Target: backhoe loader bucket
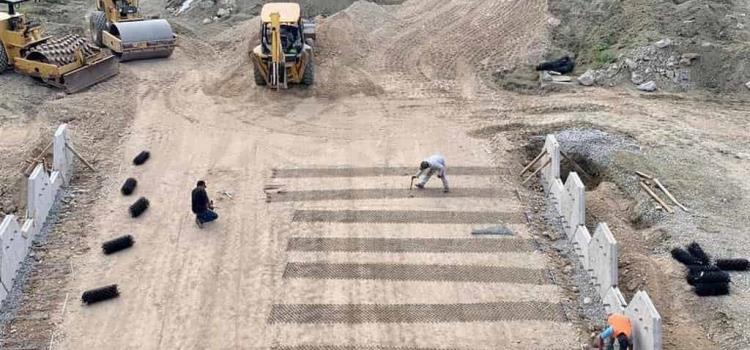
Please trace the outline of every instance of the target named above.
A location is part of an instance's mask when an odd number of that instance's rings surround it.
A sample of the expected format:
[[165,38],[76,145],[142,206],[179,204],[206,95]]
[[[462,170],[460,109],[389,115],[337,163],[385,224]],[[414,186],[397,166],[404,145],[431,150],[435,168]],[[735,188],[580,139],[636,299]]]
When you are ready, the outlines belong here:
[[89,87],[107,79],[119,73],[119,63],[115,56],[110,55],[105,58],[93,63],[87,64],[63,75],[62,86],[67,93],[74,93]]
[[142,20],[113,23],[110,27],[108,32],[103,33],[103,39],[110,48],[120,57],[120,61],[124,61],[165,57],[169,57],[172,53],[176,45],[176,38],[169,23],[166,20],[160,19],[154,20]]

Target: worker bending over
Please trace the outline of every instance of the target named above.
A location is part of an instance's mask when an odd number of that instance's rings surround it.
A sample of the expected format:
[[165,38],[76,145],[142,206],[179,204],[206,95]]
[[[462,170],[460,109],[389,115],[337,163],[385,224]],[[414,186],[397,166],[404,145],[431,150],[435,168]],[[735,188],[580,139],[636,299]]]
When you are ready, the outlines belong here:
[[204,180],[199,180],[196,187],[192,192],[192,211],[196,216],[196,223],[200,229],[202,228],[204,223],[210,222],[215,220],[218,218],[218,214],[213,211],[213,201],[210,200],[206,192],[206,184]]
[[417,174],[412,177],[412,179],[418,178],[419,180],[416,186],[420,189],[424,189],[424,187],[431,177],[431,176],[436,174],[442,181],[445,193],[449,192],[449,186],[446,174],[445,158],[441,155],[437,154],[429,157],[422,161],[420,165],[420,169]]
[[[610,350],[614,349],[615,340],[617,341],[619,350],[632,350],[632,327],[630,319],[626,315],[619,313],[614,313],[609,316],[607,321],[608,326],[598,337],[598,345],[599,349],[605,349]],[[606,343],[606,348],[604,347]]]

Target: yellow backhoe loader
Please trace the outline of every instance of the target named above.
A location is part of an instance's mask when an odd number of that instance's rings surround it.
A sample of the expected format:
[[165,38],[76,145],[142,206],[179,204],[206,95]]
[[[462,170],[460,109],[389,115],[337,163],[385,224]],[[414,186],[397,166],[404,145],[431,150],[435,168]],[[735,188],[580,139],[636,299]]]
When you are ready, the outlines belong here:
[[300,84],[308,86],[314,83],[314,73],[313,46],[315,38],[315,24],[301,19],[301,11],[298,3],[266,3],[261,10],[261,21],[260,44],[254,48],[250,54],[254,67],[254,75],[255,83],[260,86],[267,86],[277,89],[287,88],[289,83]]
[[25,15],[16,13],[16,6],[27,0],[0,0],[0,4],[8,4],[8,12],[0,12],[0,73],[11,67],[19,73],[34,77],[46,83],[63,89],[68,93],[73,93],[107,79],[119,73],[119,64],[115,57],[111,54],[98,48],[82,37],[72,34],[57,38],[44,36],[43,29],[39,23],[28,19]]
[[91,13],[89,19],[92,38],[97,45],[110,49],[123,61],[167,57],[171,55],[176,45],[176,37],[169,23],[163,19],[147,19],[142,16],[139,10],[139,0],[97,0],[97,11]]

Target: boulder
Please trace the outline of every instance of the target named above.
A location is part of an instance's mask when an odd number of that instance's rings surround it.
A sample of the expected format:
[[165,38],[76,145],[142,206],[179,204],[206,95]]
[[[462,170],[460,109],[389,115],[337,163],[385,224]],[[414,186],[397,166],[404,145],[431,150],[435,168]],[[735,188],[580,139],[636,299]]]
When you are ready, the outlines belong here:
[[650,81],[645,83],[644,83],[637,86],[637,89],[643,91],[647,92],[651,92],[656,91],[657,87],[655,82],[654,81]]
[[595,76],[595,72],[592,70],[587,70],[584,74],[578,77],[577,80],[581,85],[588,86],[594,85],[595,81],[596,81]]

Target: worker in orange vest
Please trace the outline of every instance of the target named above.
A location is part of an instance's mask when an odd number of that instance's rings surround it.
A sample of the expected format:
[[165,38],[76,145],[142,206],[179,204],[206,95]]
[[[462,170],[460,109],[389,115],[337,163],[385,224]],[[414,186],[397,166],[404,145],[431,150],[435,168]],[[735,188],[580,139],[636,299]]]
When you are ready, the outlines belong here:
[[598,337],[598,349],[604,349],[605,341],[608,350],[614,349],[615,340],[617,341],[620,350],[632,350],[632,327],[630,319],[626,315],[619,313],[614,313],[609,315],[607,322],[608,326]]

